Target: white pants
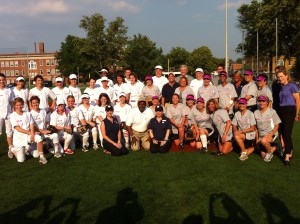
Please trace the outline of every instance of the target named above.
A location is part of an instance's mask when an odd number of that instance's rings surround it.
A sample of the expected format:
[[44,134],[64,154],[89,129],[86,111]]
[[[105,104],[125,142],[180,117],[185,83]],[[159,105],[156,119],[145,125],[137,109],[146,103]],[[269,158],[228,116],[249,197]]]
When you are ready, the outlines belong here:
[[64,149],[68,149],[69,146],[73,138],[73,136],[72,135],[67,133],[68,132],[60,131],[56,134],[58,134],[59,141],[64,141]]
[[2,133],[2,129],[4,124],[5,124],[5,128],[7,137],[12,137],[13,131],[12,132],[12,127],[9,117],[9,115],[6,119],[2,118],[0,120],[0,136]]

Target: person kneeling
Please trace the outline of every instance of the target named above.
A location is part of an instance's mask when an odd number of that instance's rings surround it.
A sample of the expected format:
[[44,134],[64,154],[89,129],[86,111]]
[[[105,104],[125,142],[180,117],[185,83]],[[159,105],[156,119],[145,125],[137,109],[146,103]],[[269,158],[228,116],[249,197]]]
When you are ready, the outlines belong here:
[[114,110],[112,106],[108,105],[105,109],[106,113],[106,117],[101,124],[101,131],[103,138],[103,142],[104,152],[112,155],[113,156],[119,156],[128,154],[128,151],[126,147],[121,142],[121,132],[120,127],[117,120],[113,116],[113,112]]
[[156,106],[155,111],[155,117],[151,119],[149,124],[148,127],[150,134],[151,139],[150,146],[150,151],[153,153],[165,153],[170,149],[171,145],[171,140],[170,142],[169,137],[172,127],[172,125],[170,119],[166,117],[163,113],[163,107],[161,106]]

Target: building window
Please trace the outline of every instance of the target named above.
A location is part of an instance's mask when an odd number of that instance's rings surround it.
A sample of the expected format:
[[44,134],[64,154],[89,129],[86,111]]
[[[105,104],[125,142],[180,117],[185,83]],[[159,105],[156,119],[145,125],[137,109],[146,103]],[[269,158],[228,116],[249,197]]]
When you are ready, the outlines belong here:
[[55,73],[55,69],[51,69],[51,75],[54,75]]
[[6,70],[5,74],[6,76],[10,76],[10,70]]
[[14,64],[15,67],[18,67],[18,61],[15,61]]
[[1,67],[4,67],[5,65],[4,61],[1,61]]
[[40,66],[43,66],[43,60],[40,60],[39,63]]
[[22,74],[24,77],[25,73],[25,70],[22,70]]
[[5,67],[9,67],[9,61],[5,61]]
[[50,71],[51,73],[50,69],[47,69],[47,75],[50,75]]
[[14,61],[10,61],[10,67],[14,67]]
[[11,76],[14,76],[14,70],[9,71],[11,72]]
[[32,60],[31,60],[28,65],[28,68],[31,69],[36,69],[37,67],[36,62],[35,62]]
[[51,65],[54,66],[55,65],[55,61],[53,60],[51,60]]
[[25,68],[25,61],[23,61],[21,63],[23,68],[24,66]]
[[15,70],[15,75],[18,76],[19,74],[19,70]]
[[43,69],[40,69],[40,74],[43,75],[44,73]]
[[1,70],[1,73],[4,74],[5,74],[5,70]]
[[50,66],[50,60],[46,60],[46,66]]
[[56,74],[60,74],[60,70],[58,69],[56,69]]

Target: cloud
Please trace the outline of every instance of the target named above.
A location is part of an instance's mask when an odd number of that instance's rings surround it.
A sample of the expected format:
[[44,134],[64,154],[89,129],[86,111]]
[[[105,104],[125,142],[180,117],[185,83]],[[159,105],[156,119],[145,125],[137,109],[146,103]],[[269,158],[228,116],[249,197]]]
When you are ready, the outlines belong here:
[[112,10],[117,11],[126,11],[134,13],[138,13],[140,10],[140,8],[139,7],[124,0],[120,0],[116,1],[106,0],[105,2]]
[[3,1],[0,7],[0,13],[5,14],[25,14],[33,16],[39,15],[47,13],[55,14],[66,13],[68,9],[68,5],[62,0],[27,0],[26,2],[23,0],[18,0],[14,1],[8,0],[3,0]]
[[188,0],[177,0],[177,5],[181,5],[179,6],[186,5],[188,2]]
[[[241,5],[246,3],[250,1],[248,0],[237,0],[235,1],[230,2],[226,3],[228,4],[228,9],[236,9],[240,7]],[[224,3],[218,6],[217,9],[221,11],[225,10],[226,5],[224,0]]]

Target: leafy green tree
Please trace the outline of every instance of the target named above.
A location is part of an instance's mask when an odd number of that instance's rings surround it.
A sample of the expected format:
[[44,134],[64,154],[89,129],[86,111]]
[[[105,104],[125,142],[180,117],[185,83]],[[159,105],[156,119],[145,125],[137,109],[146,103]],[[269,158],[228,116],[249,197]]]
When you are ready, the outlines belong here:
[[210,49],[206,46],[202,46],[198,48],[193,50],[190,55],[188,59],[188,62],[189,70],[192,71],[199,67],[201,67],[204,71],[209,72],[210,72],[216,69],[217,63],[215,62],[219,61],[215,58],[213,56]]
[[180,47],[174,47],[176,48],[172,48],[169,53],[168,53],[166,57],[169,59],[170,63],[170,67],[174,68],[179,69],[181,65],[186,64],[187,64],[190,53],[184,48]]
[[126,49],[125,58],[126,65],[131,67],[134,72],[139,76],[144,76],[148,74],[152,74],[155,66],[161,63],[162,58],[162,49],[156,47],[156,43],[152,41],[147,36],[140,34],[138,34],[133,36],[133,38],[128,41],[128,44]]

